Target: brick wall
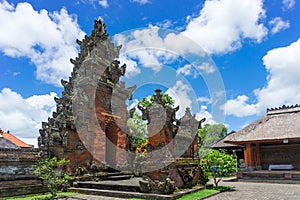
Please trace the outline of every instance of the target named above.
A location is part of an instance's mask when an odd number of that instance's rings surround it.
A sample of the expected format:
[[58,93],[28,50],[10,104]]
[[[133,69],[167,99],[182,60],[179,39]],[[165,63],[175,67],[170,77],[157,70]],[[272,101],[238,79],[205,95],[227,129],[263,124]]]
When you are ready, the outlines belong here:
[[38,149],[0,149],[0,198],[10,196],[22,195],[27,194],[46,191],[46,188],[42,186],[42,182],[39,180],[37,178],[32,167],[32,166],[38,157]]

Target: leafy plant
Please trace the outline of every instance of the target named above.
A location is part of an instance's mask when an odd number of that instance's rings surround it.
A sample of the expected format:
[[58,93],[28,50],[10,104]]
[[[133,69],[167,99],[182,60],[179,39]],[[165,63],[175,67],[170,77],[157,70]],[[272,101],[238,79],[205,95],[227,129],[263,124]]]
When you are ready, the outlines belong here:
[[141,116],[139,116],[135,111],[133,114],[133,117],[128,119],[127,123],[129,127],[130,131],[131,134],[133,139],[133,143],[138,147],[142,147],[140,146],[147,141],[148,137],[147,124],[144,122],[143,121]]
[[70,162],[64,159],[58,160],[56,159],[58,158],[54,157],[52,158],[43,158],[37,161],[36,162],[33,166],[35,174],[40,178],[46,183],[48,188],[50,191],[51,195],[50,199],[54,199],[57,196],[57,192],[62,189],[68,185],[68,182],[73,179],[73,178],[66,173],[64,173],[63,168],[65,164]]
[[[154,94],[149,98],[151,99],[144,98],[138,103],[140,106],[147,107],[151,106],[156,104],[155,100],[156,96],[156,94]],[[161,99],[164,104],[172,107],[172,105],[173,107],[175,102],[172,97],[167,94],[163,94],[161,91],[160,96],[161,94]]]
[[236,172],[236,162],[235,158],[231,155],[227,154],[224,150],[219,151],[215,150],[213,150],[207,154],[202,158],[200,162],[200,167],[201,165],[202,169],[207,176],[211,175],[214,181],[215,186],[217,187],[219,182],[221,181],[223,177],[225,177],[229,176],[233,173]]
[[209,153],[211,150],[204,147],[211,145],[212,144],[221,138],[222,138],[227,135],[227,129],[224,124],[205,124],[202,129],[198,129],[198,134],[199,142],[198,140],[199,155],[202,157]]

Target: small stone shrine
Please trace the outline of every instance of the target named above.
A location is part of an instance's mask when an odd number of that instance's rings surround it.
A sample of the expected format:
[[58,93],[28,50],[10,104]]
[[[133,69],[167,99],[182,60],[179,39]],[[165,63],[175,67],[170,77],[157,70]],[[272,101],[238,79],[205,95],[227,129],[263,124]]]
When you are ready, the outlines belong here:
[[176,119],[176,113],[179,109],[179,106],[173,108],[169,105],[165,104],[162,98],[162,90],[156,89],[154,96],[154,103],[156,104],[146,107],[138,106],[138,109],[142,111],[142,119],[148,121],[148,139],[147,154],[145,160],[142,165],[144,169],[144,180],[140,182],[141,190],[144,192],[150,192],[164,194],[170,194],[174,192],[175,188],[189,188],[196,185],[203,174],[197,163],[199,158],[198,155],[198,136],[197,131],[205,120],[205,118],[200,121],[195,120],[195,115],[191,114],[190,108],[186,108],[185,114],[180,120]]

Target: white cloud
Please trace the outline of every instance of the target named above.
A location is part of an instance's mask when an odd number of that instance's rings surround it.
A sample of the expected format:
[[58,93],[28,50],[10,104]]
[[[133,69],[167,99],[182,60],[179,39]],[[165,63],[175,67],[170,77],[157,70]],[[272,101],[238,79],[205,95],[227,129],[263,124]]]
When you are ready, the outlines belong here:
[[247,104],[248,98],[246,95],[240,95],[242,96],[238,96],[237,99],[229,100],[224,104],[222,109],[223,109],[225,114],[228,115],[234,115],[238,117],[241,117],[253,115],[257,113],[257,109],[255,104]]
[[[56,104],[55,103],[54,98],[58,95],[53,92],[49,94],[41,95],[36,95],[26,98],[8,88],[4,88],[0,93],[0,127],[4,130],[10,130],[11,133],[25,141],[32,141],[29,143],[37,146],[37,138],[39,135],[38,129],[42,128],[41,127],[41,122],[46,120],[51,114],[54,110]],[[35,141],[35,143],[31,143],[31,142]]]
[[108,1],[106,0],[99,0],[98,4],[99,2],[99,6],[100,5],[104,8],[108,8],[109,6]]
[[260,0],[212,0],[210,1],[205,1],[204,7],[202,9],[199,16],[195,18],[190,18],[189,22],[183,34],[194,40],[205,50],[210,53],[220,54],[229,52],[241,47],[243,39],[249,38],[259,43],[267,34],[267,30],[261,22],[259,21],[265,18],[265,11],[263,8],[263,2]]
[[149,3],[149,0],[130,0],[131,2],[138,3],[143,5]]
[[[160,71],[163,65],[174,61],[180,56],[191,54],[204,57],[208,55],[200,48],[203,47],[207,52],[215,54],[227,53],[233,51],[242,46],[242,42],[246,39],[250,39],[259,42],[266,36],[268,31],[260,21],[265,18],[265,11],[261,0],[247,0],[243,1],[235,0],[213,0],[206,1],[200,12],[198,17],[190,17],[185,30],[177,33],[173,32],[171,33],[166,31],[164,35],[160,34],[158,26],[149,25],[149,28],[145,29],[135,30],[116,35],[114,38],[117,44],[124,44],[120,52],[126,56],[127,61],[132,60],[132,67],[129,67],[129,71],[133,69],[135,75],[140,72],[136,69],[140,65],[153,69],[156,72]],[[196,71],[189,65],[182,66],[184,68],[177,71],[185,75],[190,75],[196,77],[200,75],[199,71],[203,73],[215,73],[215,68],[207,63],[189,63],[195,65]]]
[[279,32],[289,28],[290,26],[290,25],[289,21],[284,21],[279,17],[274,17],[276,18],[272,19],[269,23],[272,28],[271,31],[272,34],[275,34]]
[[247,103],[248,97],[245,95],[238,96],[238,98],[227,101],[223,108],[226,114],[231,114],[239,117],[248,116],[255,114],[260,114],[268,108],[282,106],[283,104],[290,105],[299,104],[300,100],[300,87],[299,83],[300,71],[300,62],[299,58],[300,52],[300,38],[297,41],[293,43],[286,47],[277,48],[269,51],[263,58],[263,62],[269,74],[267,78],[267,82],[266,86],[260,89],[253,90],[258,102],[254,104]]
[[187,64],[182,67],[177,69],[176,73],[178,74],[182,74],[186,76],[193,76],[195,78],[202,74],[210,74],[215,72],[216,71],[216,67],[211,64],[207,62],[204,62],[200,65],[195,66],[191,64]]
[[186,76],[189,76],[193,75],[194,79],[195,78],[199,75],[198,74],[195,70],[193,66],[191,64],[188,64],[184,65],[184,66],[177,69],[176,72],[177,75],[182,74]]
[[199,121],[204,118],[206,118],[205,122],[203,123],[206,124],[216,124],[216,122],[213,117],[211,113],[207,111],[207,106],[201,106],[201,108],[199,112],[197,113],[196,114],[196,119]]
[[295,0],[283,0],[282,3],[283,4],[282,8],[284,11],[287,10],[292,9],[294,6],[296,2]]
[[24,57],[29,58],[32,63],[36,66],[36,78],[50,84],[54,84],[60,86],[60,79],[62,78],[66,79],[70,74],[72,66],[68,59],[76,57],[78,52],[76,48],[77,47],[76,40],[77,38],[82,39],[85,33],[79,28],[75,15],[68,15],[67,9],[63,8],[59,11],[48,13],[48,11],[43,9],[39,11],[34,10],[29,3],[19,3],[15,6],[3,0],[0,4],[0,28],[0,49],[6,56],[15,57]]
[[120,58],[127,61],[131,61],[129,65],[129,73],[131,69],[136,73],[140,72],[135,68],[139,65],[142,65],[143,67],[150,68],[156,72],[160,71],[164,63],[165,64],[173,61],[178,56],[173,53],[166,50],[167,43],[164,39],[160,37],[159,32],[158,26],[152,26],[150,25],[148,29],[141,29],[128,32],[129,33],[118,34],[114,36],[114,40],[118,45],[122,44],[122,48],[120,54]]
[[201,103],[206,103],[211,104],[213,102],[211,98],[205,97],[198,97],[197,100],[198,101]]
[[169,95],[174,99],[175,103],[175,107],[179,105],[179,109],[176,115],[177,118],[181,118],[185,113],[185,111],[187,107],[191,108],[192,104],[192,101],[190,95],[189,97],[189,93],[192,89],[189,85],[185,84],[180,80],[178,80],[174,86],[168,89],[165,93]]

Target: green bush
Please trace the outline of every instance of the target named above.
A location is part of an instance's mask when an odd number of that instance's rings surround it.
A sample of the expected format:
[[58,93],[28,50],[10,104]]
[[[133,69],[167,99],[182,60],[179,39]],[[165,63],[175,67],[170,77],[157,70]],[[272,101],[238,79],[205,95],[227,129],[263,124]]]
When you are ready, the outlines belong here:
[[207,176],[212,176],[215,186],[217,187],[219,182],[221,181],[223,177],[227,177],[231,175],[232,173],[236,172],[236,162],[235,158],[231,155],[230,155],[224,152],[226,151],[220,151],[214,150],[206,154],[200,162],[200,167],[201,165],[202,169]]
[[33,166],[35,174],[40,178],[46,183],[48,188],[50,191],[51,195],[50,199],[54,199],[57,195],[57,192],[68,187],[68,185],[69,181],[73,179],[73,178],[66,173],[64,173],[63,168],[65,164],[70,162],[64,159],[58,161],[56,157],[52,157],[54,158],[43,158],[37,161],[36,162]]

